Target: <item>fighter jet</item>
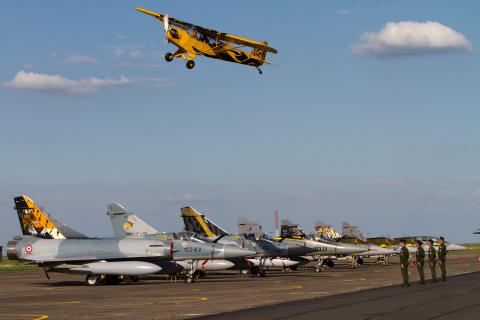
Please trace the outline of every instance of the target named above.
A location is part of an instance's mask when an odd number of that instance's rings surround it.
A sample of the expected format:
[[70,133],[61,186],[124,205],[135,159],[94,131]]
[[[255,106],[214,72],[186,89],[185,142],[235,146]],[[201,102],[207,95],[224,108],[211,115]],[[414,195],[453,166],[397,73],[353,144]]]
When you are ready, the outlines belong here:
[[181,209],[181,217],[183,218],[185,231],[194,232],[209,238],[214,239],[220,237],[218,241],[225,244],[229,244],[257,251],[257,261],[249,259],[250,265],[245,265],[244,261],[235,261],[237,268],[242,269],[249,269],[254,274],[258,274],[264,277],[266,273],[265,268],[269,265],[280,267],[284,267],[288,265],[291,268],[297,266],[301,263],[306,263],[303,259],[298,258],[316,250],[305,246],[292,243],[280,242],[265,234],[257,238],[254,234],[249,234],[233,235],[228,232],[191,207],[185,207]]
[[[195,234],[175,233],[167,233],[159,231],[144,221],[135,214],[127,209],[119,203],[112,203],[107,205],[107,214],[110,218],[115,237],[120,238],[134,238],[157,239],[174,239],[178,240],[199,242],[206,243],[213,243],[208,238],[204,239]],[[196,266],[195,275],[203,275],[209,271],[217,271],[226,270],[234,267],[234,263],[227,260],[218,260],[207,259],[203,260],[192,261]]]
[[318,263],[316,267],[316,271],[319,272],[323,270],[323,265],[325,264],[332,268],[334,264],[333,260],[340,256],[354,256],[366,250],[366,247],[347,243],[340,243],[333,241],[312,237],[308,237],[298,224],[295,224],[285,219],[281,223],[281,232],[280,236],[283,242],[294,243],[316,250],[305,255],[308,256],[313,256],[312,260],[316,260]]
[[[394,238],[393,240],[395,244],[398,252],[399,248],[399,243],[401,239],[405,239],[407,242],[406,246],[410,254],[416,253],[417,249],[415,245],[416,241],[419,240],[425,244],[423,246],[426,251],[428,248],[427,241],[431,239],[434,241],[434,246],[438,251],[439,242],[438,244],[437,237],[433,236],[407,236],[403,237]],[[466,247],[459,244],[446,242],[445,244],[448,251],[459,251],[466,250]]]
[[[23,235],[9,242],[7,246],[7,254],[10,259],[34,263],[45,268],[46,276],[50,272],[61,272],[85,274],[87,285],[94,285],[116,283],[123,277],[128,277],[133,281],[138,281],[138,277],[143,275],[165,273],[170,274],[179,272],[184,270],[186,266],[184,262],[215,259],[233,259],[246,257],[254,255],[255,251],[215,243],[211,244],[172,239],[112,238],[93,238],[65,239],[65,234],[61,233],[56,226],[51,223],[49,216],[44,214],[35,204],[32,200],[25,196],[15,197],[16,209],[19,214]],[[196,265],[192,262],[189,267],[191,272],[187,276],[187,283],[196,280],[193,276]],[[31,236],[39,230],[43,231],[44,238]],[[59,237],[60,233],[62,238],[52,239],[52,235]],[[35,230],[24,227],[33,225]]]

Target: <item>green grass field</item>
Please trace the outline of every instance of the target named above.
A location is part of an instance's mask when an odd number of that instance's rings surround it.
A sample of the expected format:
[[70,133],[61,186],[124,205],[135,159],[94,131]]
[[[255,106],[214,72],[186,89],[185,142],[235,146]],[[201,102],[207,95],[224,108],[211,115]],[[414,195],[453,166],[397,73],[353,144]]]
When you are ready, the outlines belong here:
[[450,252],[454,254],[473,252],[474,253],[480,253],[480,243],[461,243],[460,245],[467,247],[467,250],[455,251]]
[[21,263],[21,262],[9,260],[7,257],[3,257],[3,260],[1,264],[0,262],[0,272],[5,271],[13,271],[30,270],[38,268],[36,265],[30,265]]

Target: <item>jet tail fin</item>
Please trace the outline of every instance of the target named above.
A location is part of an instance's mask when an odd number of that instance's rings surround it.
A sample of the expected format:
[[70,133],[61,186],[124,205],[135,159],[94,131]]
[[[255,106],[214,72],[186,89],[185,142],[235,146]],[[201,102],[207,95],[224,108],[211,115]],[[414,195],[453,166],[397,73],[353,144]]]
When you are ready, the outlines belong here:
[[281,224],[281,232],[280,234],[281,238],[305,238],[306,236],[304,232],[299,226],[298,224],[293,223],[289,220],[285,219],[282,219]]
[[57,218],[41,209],[35,204],[35,202],[25,195],[14,197],[15,207],[19,220],[20,225],[23,235],[49,239],[79,239],[88,238],[87,236],[69,227],[63,223]]
[[354,226],[348,223],[349,222],[344,222],[342,225],[342,235],[345,236],[358,238],[363,240],[365,239],[361,230],[356,226]]
[[146,223],[134,214],[121,205],[117,203],[114,203],[107,205],[107,215],[110,216],[111,223],[114,231],[115,237],[119,238],[123,238],[133,236],[142,236],[155,234],[159,233],[157,230]]
[[246,218],[242,217],[240,217],[237,225],[239,234],[253,234],[256,236],[254,237],[259,237],[264,234],[264,232],[262,226],[257,223],[253,222]]
[[318,237],[329,240],[334,240],[338,239],[342,237],[342,235],[335,230],[331,225],[328,225],[323,222],[319,221],[317,221],[315,227],[315,232]]
[[229,233],[204,216],[194,209],[190,207],[181,208],[181,217],[183,218],[185,231],[193,232],[209,237],[228,235]]

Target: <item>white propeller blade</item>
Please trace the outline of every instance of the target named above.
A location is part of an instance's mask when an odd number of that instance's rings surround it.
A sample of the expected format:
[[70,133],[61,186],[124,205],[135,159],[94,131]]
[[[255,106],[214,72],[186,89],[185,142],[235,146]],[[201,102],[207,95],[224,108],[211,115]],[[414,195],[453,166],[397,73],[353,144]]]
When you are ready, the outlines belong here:
[[164,28],[164,29],[166,33],[169,29],[169,19],[168,15],[165,15],[163,18]]

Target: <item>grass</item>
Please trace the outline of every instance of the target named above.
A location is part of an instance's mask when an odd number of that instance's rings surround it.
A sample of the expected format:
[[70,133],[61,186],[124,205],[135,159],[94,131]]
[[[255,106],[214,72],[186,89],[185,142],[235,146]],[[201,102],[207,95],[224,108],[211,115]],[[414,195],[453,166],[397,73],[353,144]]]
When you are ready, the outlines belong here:
[[10,260],[6,257],[3,257],[3,261],[0,264],[0,272],[5,271],[13,271],[32,270],[38,268],[37,265],[25,264],[18,261]]
[[467,247],[467,249],[465,250],[455,251],[450,252],[456,254],[459,253],[480,253],[480,243],[461,243],[460,245]]

